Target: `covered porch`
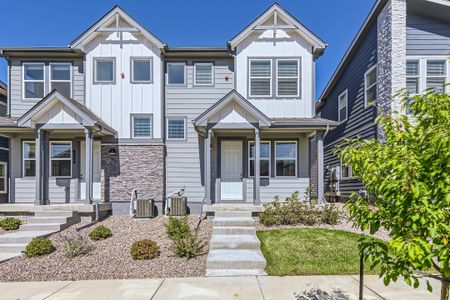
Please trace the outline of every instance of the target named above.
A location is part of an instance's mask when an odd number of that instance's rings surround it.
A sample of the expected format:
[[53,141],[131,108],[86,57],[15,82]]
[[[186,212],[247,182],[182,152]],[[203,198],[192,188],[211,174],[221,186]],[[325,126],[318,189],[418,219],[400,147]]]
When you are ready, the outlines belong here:
[[[193,123],[203,140],[203,155],[201,155],[203,170],[206,201],[206,205],[243,204],[259,205],[273,200],[276,195],[282,200],[298,191],[300,199],[310,200],[310,185],[316,185],[319,199],[323,198],[323,137],[326,131],[336,127],[335,121],[313,118],[281,119],[277,118],[269,118],[260,111],[236,91],[232,91],[197,118]],[[310,147],[310,141],[313,136],[317,146],[317,182],[312,182],[311,174]]]

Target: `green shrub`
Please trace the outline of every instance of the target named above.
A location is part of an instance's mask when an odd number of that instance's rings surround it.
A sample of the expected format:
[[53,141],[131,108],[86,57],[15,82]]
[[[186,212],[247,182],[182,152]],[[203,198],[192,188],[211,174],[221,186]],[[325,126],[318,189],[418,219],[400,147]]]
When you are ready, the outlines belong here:
[[63,248],[66,256],[71,258],[89,253],[92,249],[92,247],[87,240],[80,235],[76,238],[66,238],[66,239],[63,245]]
[[202,254],[205,246],[206,246],[206,242],[198,238],[197,234],[193,234],[192,232],[187,235],[181,238],[177,238],[173,241],[172,250],[177,256],[181,257],[185,257],[189,259],[197,256]]
[[89,237],[93,240],[103,240],[108,238],[112,236],[112,231],[107,227],[103,225],[100,225],[95,228],[89,233]]
[[185,216],[184,216],[180,218],[174,217],[169,217],[169,221],[165,224],[166,228],[166,232],[171,240],[175,240],[176,239],[181,238],[187,235],[191,232],[191,230],[189,226],[187,217]]
[[339,212],[338,208],[334,205],[332,204],[328,204],[330,205],[326,205],[323,211],[322,220],[325,223],[331,225],[335,225],[338,223],[339,217]]
[[134,260],[145,260],[152,259],[160,255],[160,249],[156,242],[151,240],[140,240],[133,243],[130,250],[131,255]]
[[33,238],[31,242],[26,246],[25,252],[24,252],[27,257],[33,257],[46,255],[52,253],[54,250],[54,248],[51,241],[48,238],[38,237],[37,238]]
[[305,208],[301,217],[301,223],[302,223],[308,226],[312,226],[317,224],[318,223],[322,220],[322,211],[318,210],[315,206],[305,206]]
[[7,218],[0,220],[0,227],[5,230],[15,230],[19,229],[19,228],[22,223],[19,219],[11,217],[7,217]]

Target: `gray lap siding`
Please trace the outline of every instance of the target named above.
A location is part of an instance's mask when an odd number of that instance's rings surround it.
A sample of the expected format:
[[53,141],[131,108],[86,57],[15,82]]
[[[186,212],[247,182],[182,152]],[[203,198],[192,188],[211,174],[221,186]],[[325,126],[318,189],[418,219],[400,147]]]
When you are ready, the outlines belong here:
[[450,52],[450,21],[446,22],[428,17],[417,15],[410,15],[407,16],[406,39],[406,47],[407,55],[436,55],[447,56]]

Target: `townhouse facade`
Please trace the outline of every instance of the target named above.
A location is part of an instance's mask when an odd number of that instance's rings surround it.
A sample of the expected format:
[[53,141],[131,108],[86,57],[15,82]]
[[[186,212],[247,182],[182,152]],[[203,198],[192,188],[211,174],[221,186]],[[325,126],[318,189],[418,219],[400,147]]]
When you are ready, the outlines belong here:
[[343,138],[383,139],[383,134],[374,121],[381,111],[408,113],[401,103],[401,99],[392,96],[405,89],[411,95],[421,94],[428,89],[433,89],[438,93],[450,92],[449,87],[444,84],[450,82],[450,1],[404,0],[378,0],[374,6],[319,99],[316,108],[318,116],[336,121],[340,124],[324,138],[324,169],[325,191],[331,198],[345,201],[353,192],[365,191],[362,183],[353,175],[351,166],[344,166],[335,153],[336,147]]
[[[305,195],[311,185],[311,162],[310,139],[314,137],[317,151],[313,160],[323,166],[323,136],[337,125],[335,121],[315,117],[315,62],[324,52],[326,44],[281,6],[275,3],[222,47],[169,47],[117,5],[66,47],[57,48],[31,47],[20,48],[8,47],[0,49],[0,54],[8,61],[8,97],[7,116],[0,119],[0,134],[8,137],[11,154],[8,159],[7,198],[3,202],[41,205],[102,202],[111,203],[118,208],[128,205],[133,190],[138,191],[138,197],[162,203],[171,192],[183,190],[191,211],[198,211],[203,204],[234,203],[260,204],[272,200],[277,194],[282,199],[296,191]],[[316,185],[319,198],[323,192],[322,168],[318,168]]]

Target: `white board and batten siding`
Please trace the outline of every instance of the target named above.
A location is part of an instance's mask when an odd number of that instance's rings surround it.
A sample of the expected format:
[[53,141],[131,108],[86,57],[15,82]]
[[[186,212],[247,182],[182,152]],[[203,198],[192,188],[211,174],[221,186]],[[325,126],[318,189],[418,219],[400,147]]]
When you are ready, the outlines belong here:
[[[121,37],[116,33],[102,34],[85,46],[86,58],[86,106],[118,132],[118,138],[131,138],[131,115],[140,113],[151,114],[153,119],[152,138],[157,139],[162,138],[162,59],[160,50],[141,35],[136,33],[123,32]],[[131,59],[136,57],[152,58],[152,83],[131,83]],[[115,58],[115,83],[94,83],[94,58],[103,58]]]
[[[297,117],[313,117],[314,110],[313,81],[314,68],[313,55],[311,51],[312,47],[305,41],[295,33],[291,34],[283,30],[276,30],[275,40],[273,30],[267,30],[253,33],[237,46],[235,62],[236,66],[236,88],[238,92],[248,99],[255,106],[269,117],[284,117],[288,118]],[[249,59],[253,59],[263,58],[271,59],[284,58],[299,58],[301,71],[300,74],[300,97],[296,98],[286,98],[282,99],[274,96],[277,92],[272,89],[272,98],[266,98],[263,97],[253,98],[249,96]],[[272,71],[277,65],[272,64]]]

